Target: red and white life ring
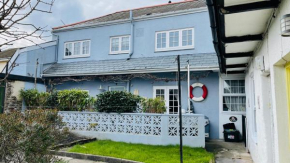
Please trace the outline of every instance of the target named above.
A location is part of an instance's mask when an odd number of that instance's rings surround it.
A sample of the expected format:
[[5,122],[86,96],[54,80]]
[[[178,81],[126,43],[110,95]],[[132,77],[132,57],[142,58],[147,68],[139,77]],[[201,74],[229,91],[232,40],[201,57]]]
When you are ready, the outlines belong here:
[[[191,85],[190,88],[190,97],[193,101],[200,102],[206,99],[207,95],[208,95],[208,91],[206,86],[203,84],[199,83],[195,83]],[[193,89],[195,88],[198,87],[202,88],[203,92],[203,95],[200,97],[194,97],[193,93]]]

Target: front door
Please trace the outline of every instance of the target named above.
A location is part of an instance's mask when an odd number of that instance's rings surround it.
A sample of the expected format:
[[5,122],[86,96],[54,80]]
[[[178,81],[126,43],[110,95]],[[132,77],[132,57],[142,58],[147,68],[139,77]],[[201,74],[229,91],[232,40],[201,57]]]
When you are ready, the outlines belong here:
[[176,86],[155,86],[157,87],[153,87],[153,96],[154,98],[159,97],[162,99],[164,99],[167,109],[167,113],[170,114],[178,114],[178,104],[179,106],[178,99],[178,87]]

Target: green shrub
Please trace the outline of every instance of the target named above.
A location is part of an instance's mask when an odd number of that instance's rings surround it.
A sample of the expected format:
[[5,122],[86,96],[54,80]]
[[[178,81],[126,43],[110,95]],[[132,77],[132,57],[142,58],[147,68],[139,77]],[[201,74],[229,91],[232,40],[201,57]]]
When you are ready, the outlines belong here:
[[44,109],[44,108],[49,109],[57,109],[63,111],[81,111],[90,109],[93,106],[95,99],[89,96],[88,92],[81,90],[76,89],[68,90],[54,91],[47,93],[49,92],[39,92],[35,89],[30,89],[32,90],[21,90],[20,93],[21,98],[23,98],[28,109],[35,109],[39,108]]
[[58,91],[57,95],[58,109],[64,111],[82,111],[88,109],[92,106],[94,102],[94,98],[91,98],[88,93],[88,92],[81,90],[76,89],[72,89],[70,90],[66,90]]
[[156,98],[152,99],[143,99],[141,103],[141,104],[143,111],[143,112],[148,113],[162,113],[166,112],[166,106],[164,100],[160,98]]
[[97,95],[97,100],[95,104],[96,110],[100,112],[104,112],[108,113],[112,112],[121,113],[129,113],[136,112],[137,106],[138,108],[138,104],[141,100],[141,97],[132,94],[124,91],[109,91],[101,94]]
[[14,112],[0,115],[0,159],[6,163],[14,162],[15,163],[20,163],[24,162],[33,163],[47,163],[54,162],[54,157],[49,154],[49,149],[53,146],[61,139],[66,135],[67,131],[66,129],[60,130],[63,126],[63,124],[56,110],[43,110],[38,109],[34,110],[30,110],[23,113],[19,112]]
[[39,91],[35,89],[31,89],[29,90],[20,90],[20,95],[23,100],[24,98],[24,101],[28,109],[33,109],[42,108],[42,109],[46,107],[47,105],[47,100],[50,95],[49,93],[45,92],[37,92]]

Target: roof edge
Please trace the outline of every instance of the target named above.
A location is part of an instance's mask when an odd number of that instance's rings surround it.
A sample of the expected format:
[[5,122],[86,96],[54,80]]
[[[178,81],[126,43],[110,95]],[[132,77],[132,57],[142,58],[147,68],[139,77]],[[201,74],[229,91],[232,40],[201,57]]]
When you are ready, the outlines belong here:
[[55,30],[71,26],[83,23],[97,19],[107,16],[118,13],[123,12],[124,12],[132,10],[136,10],[148,8],[155,7],[163,6],[167,5],[171,5],[180,3],[193,2],[197,0],[186,0],[184,1],[171,3],[167,3],[158,5],[149,6],[137,8],[125,10],[118,11],[113,13],[108,14],[98,17],[94,17],[96,18],[89,19],[82,21],[69,24],[65,25],[52,28],[54,30]]
[[[198,8],[195,8],[187,10],[182,10],[174,12],[169,12],[160,14],[152,15],[145,17],[136,17],[134,20],[135,22],[149,20],[161,18],[163,18],[175,16],[190,14],[204,12],[208,11],[207,7],[202,7]],[[52,31],[52,33],[56,33],[60,32],[76,30],[90,28],[107,26],[119,24],[130,23],[130,20],[128,19],[120,19],[122,20],[117,20],[105,22],[101,22],[99,23],[86,25],[79,27],[72,27],[56,29]]]

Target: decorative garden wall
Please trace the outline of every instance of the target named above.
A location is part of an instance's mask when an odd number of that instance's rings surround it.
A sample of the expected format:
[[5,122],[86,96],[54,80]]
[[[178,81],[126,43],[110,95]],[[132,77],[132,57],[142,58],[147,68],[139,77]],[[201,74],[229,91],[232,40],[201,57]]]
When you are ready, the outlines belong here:
[[[88,112],[59,112],[59,113],[66,125],[72,132],[85,136],[95,137],[99,139],[109,139],[115,141],[156,145],[174,145],[179,144],[179,119],[178,115],[154,114],[137,114],[133,113],[123,114]],[[204,147],[205,145],[204,115],[188,114],[190,115],[183,115],[183,139],[184,145],[192,147]]]

